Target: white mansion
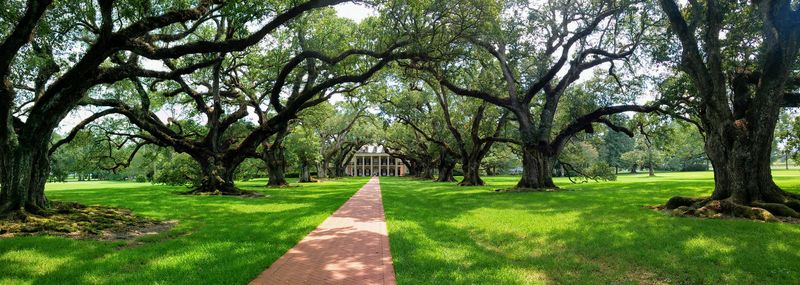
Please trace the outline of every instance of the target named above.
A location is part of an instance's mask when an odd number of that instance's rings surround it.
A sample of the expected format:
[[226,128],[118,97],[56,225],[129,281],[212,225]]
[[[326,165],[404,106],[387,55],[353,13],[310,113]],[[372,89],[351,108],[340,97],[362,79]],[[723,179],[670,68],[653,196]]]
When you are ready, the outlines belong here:
[[399,159],[393,158],[384,152],[383,146],[377,145],[366,145],[357,151],[348,165],[346,169],[346,173],[351,176],[403,176],[405,173],[405,167]]

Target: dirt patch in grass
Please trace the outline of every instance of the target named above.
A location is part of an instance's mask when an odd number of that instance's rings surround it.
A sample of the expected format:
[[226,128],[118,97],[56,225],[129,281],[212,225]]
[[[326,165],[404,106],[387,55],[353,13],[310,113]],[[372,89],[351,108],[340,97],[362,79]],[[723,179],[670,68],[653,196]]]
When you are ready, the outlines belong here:
[[634,269],[634,271],[628,272],[625,276],[627,280],[635,281],[639,284],[660,285],[665,285],[672,284],[669,279],[663,278],[652,272],[641,269]]
[[129,209],[100,206],[88,206],[76,203],[60,202],[52,202],[52,213],[44,216],[34,215],[29,215],[20,220],[0,220],[0,237],[8,237],[32,235],[48,235],[61,236],[76,239],[109,240],[130,240],[147,235],[153,235],[170,230],[178,222],[173,220],[167,221],[162,221],[135,215]]
[[622,265],[611,263],[602,258],[589,258],[581,256],[578,256],[582,263],[590,264],[594,264],[598,267],[595,271],[605,276],[613,276],[615,272],[623,271],[623,275],[621,279],[612,283],[630,283],[644,285],[663,285],[674,284],[677,282],[674,282],[642,267],[627,267],[626,265]]
[[558,188],[507,188],[505,189],[499,189],[491,190],[492,192],[505,193],[515,193],[536,192],[566,192],[575,191],[573,190]]
[[115,250],[124,250],[141,246],[147,244],[157,243],[175,239],[191,235],[193,233],[189,231],[174,231],[169,233],[157,234],[147,234],[147,237],[134,239],[123,240],[123,243],[115,247]]
[[232,194],[226,193],[220,191],[208,192],[195,192],[197,191],[179,192],[178,194],[182,195],[203,196],[220,196],[238,198],[248,199],[265,198],[269,198],[270,196],[258,191],[246,190],[241,190],[241,192],[236,194]]
[[299,188],[300,186],[288,184],[284,185],[268,185],[264,186],[265,188],[270,189],[280,189],[295,188]]

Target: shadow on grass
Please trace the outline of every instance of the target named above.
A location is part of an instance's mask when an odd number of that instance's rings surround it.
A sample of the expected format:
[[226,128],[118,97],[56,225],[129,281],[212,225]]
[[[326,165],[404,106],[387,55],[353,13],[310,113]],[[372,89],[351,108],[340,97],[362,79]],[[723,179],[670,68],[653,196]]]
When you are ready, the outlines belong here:
[[[487,178],[487,187],[472,187],[468,188],[395,178],[381,179],[385,206],[395,267],[400,284],[465,284],[594,283],[695,284],[699,283],[728,284],[757,283],[788,284],[800,279],[800,250],[800,227],[793,225],[734,220],[705,220],[669,217],[641,207],[662,203],[674,195],[700,196],[710,194],[714,181],[708,173],[692,174],[687,180],[669,173],[644,182],[638,176],[626,177],[617,182],[593,183],[563,186],[577,191],[549,193],[492,193],[489,189],[512,186],[517,181],[512,177]],[[800,175],[776,177],[778,183],[790,190],[798,189]]]
[[120,284],[243,284],[251,280],[313,229],[333,212],[367,181],[366,179],[350,179],[293,188],[267,189],[255,182],[241,183],[242,188],[264,192],[271,198],[261,199],[241,199],[230,197],[206,197],[174,195],[183,188],[139,184],[128,189],[87,189],[48,191],[49,199],[65,200],[130,208],[138,214],[161,219],[175,219],[181,221],[175,229],[157,236],[141,238],[138,245],[124,248],[122,242],[79,241],[50,237],[24,237],[7,239],[0,241],[0,283],[64,284],[107,283]]

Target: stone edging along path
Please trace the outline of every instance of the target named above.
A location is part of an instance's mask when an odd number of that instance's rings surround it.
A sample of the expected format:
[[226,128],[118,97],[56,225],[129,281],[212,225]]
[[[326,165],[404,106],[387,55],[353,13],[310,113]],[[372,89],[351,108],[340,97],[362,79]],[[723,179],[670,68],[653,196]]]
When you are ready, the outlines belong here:
[[381,284],[392,285],[396,284],[382,202],[378,177],[374,177],[327,219],[249,284]]

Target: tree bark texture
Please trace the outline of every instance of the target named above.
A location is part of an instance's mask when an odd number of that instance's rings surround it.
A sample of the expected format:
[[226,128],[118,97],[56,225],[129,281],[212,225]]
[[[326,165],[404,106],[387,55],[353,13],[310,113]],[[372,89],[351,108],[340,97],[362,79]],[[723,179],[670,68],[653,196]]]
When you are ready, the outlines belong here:
[[301,165],[299,180],[298,182],[303,183],[317,182],[311,177],[310,166],[306,164],[305,164]]
[[283,187],[289,185],[285,178],[286,161],[285,156],[285,148],[281,145],[276,145],[274,144],[264,151],[263,157],[267,167],[269,179],[267,185],[269,187]]
[[463,180],[458,184],[461,186],[480,186],[486,184],[480,177],[480,163],[477,159],[471,158],[466,159],[462,161],[462,168],[464,175]]
[[456,181],[453,175],[453,171],[455,167],[456,161],[451,158],[446,156],[440,160],[438,167],[438,175],[435,182],[454,182]]
[[[1,187],[0,196],[0,217],[24,217],[26,213],[39,214],[45,213],[48,206],[48,201],[45,196],[44,188],[50,169],[50,163],[46,143],[27,143],[25,139],[22,144],[3,145],[2,157],[0,155],[0,166],[4,169],[0,178]],[[42,142],[49,142],[47,135],[42,138]]]
[[523,165],[523,171],[522,176],[516,187],[519,188],[540,189],[549,188],[557,188],[552,179],[555,157],[546,155],[546,154],[538,150],[538,147],[523,147],[522,151],[523,157],[522,161]]
[[[660,0],[660,5],[669,20],[672,29],[682,45],[682,61],[680,67],[692,81],[695,95],[700,99],[695,107],[706,138],[705,149],[714,169],[715,188],[710,198],[696,198],[674,197],[668,201],[666,207],[684,215],[711,216],[722,214],[754,219],[769,220],[777,216],[800,217],[800,195],[783,191],[773,181],[770,167],[772,142],[780,110],[784,106],[787,86],[800,46],[800,22],[794,21],[798,13],[791,7],[790,0],[761,1],[753,5],[763,21],[764,39],[757,54],[759,65],[750,70],[738,69],[731,73],[724,70],[720,38],[721,22],[727,12],[717,1],[709,0],[705,4],[706,11],[700,19],[705,28],[701,40],[694,32],[695,26],[688,24],[675,0]],[[700,5],[693,2],[689,5]]]
[[190,193],[197,194],[230,195],[242,195],[246,192],[234,186],[234,176],[235,170],[238,164],[234,165],[227,163],[213,157],[198,157],[194,159],[200,164],[202,177],[199,186],[193,189]]

